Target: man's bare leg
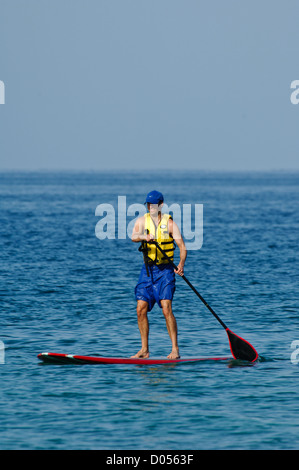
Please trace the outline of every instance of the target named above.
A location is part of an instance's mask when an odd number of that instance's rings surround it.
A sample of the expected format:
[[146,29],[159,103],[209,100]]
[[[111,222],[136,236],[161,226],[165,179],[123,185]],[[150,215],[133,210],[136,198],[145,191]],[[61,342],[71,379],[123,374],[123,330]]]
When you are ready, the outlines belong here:
[[137,354],[130,357],[135,358],[149,358],[149,347],[148,343],[149,331],[149,325],[147,316],[148,308],[148,303],[142,300],[137,300],[137,315],[138,325],[141,337],[142,348]]
[[166,324],[167,328],[172,344],[172,349],[171,353],[166,357],[169,359],[176,359],[180,357],[179,353],[179,349],[177,339],[177,323],[172,311],[172,305],[171,300],[161,300],[161,304],[164,316],[165,316]]

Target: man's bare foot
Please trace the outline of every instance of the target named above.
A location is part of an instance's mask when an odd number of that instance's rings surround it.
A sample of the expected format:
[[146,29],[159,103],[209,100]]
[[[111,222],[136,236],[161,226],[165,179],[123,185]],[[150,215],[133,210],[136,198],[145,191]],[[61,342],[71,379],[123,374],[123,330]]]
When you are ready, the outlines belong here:
[[136,355],[130,357],[133,358],[141,358],[145,359],[149,357],[149,352],[150,351],[146,350],[141,349]]
[[180,358],[179,351],[178,349],[173,349],[171,353],[166,357],[169,359],[178,359]]

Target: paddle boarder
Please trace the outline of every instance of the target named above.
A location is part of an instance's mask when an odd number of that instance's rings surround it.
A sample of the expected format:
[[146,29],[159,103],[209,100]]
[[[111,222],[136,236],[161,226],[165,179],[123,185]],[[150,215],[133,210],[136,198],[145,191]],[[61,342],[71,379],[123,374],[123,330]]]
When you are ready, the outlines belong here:
[[[137,303],[137,315],[138,325],[140,332],[142,345],[141,349],[133,358],[149,358],[149,345],[148,341],[149,331],[149,324],[147,315],[152,309],[156,302],[162,310],[166,321],[167,328],[172,344],[172,350],[168,357],[170,359],[176,359],[180,357],[177,336],[177,323],[172,310],[172,302],[175,289],[175,273],[182,276],[184,273],[184,268],[187,252],[183,238],[177,225],[169,214],[162,213],[162,209],[164,200],[162,193],[156,191],[152,191],[146,196],[146,201],[148,212],[143,216],[137,219],[133,230],[132,239],[133,242],[141,242],[140,251],[143,251],[144,261],[135,290],[135,296]],[[180,262],[175,270],[168,259],[173,260],[175,246],[174,241],[180,249]],[[155,244],[150,242],[154,239],[163,249],[167,254],[168,260],[160,251]]]

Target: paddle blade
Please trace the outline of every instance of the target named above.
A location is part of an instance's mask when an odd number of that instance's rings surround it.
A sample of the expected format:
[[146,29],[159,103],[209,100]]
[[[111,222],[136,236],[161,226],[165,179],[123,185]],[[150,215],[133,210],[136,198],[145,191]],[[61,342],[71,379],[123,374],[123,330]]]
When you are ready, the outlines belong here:
[[250,362],[254,362],[258,357],[258,353],[250,343],[235,334],[227,328],[226,331],[229,339],[230,347],[232,354],[235,359],[245,360]]

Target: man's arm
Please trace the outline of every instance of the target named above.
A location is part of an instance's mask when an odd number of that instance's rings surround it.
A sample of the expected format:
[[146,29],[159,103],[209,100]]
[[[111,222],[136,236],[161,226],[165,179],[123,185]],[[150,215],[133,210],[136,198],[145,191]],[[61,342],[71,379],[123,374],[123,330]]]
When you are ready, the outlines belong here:
[[141,217],[137,219],[134,226],[132,235],[131,240],[134,242],[140,242],[145,241],[149,242],[150,240],[154,238],[153,236],[148,234],[144,234],[144,219],[145,218]]
[[171,219],[169,219],[168,225],[169,233],[172,236],[180,250],[180,261],[177,267],[178,269],[174,271],[181,276],[184,274],[184,265],[186,260],[187,254],[187,250],[183,239],[179,229],[176,223]]

